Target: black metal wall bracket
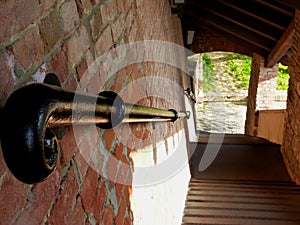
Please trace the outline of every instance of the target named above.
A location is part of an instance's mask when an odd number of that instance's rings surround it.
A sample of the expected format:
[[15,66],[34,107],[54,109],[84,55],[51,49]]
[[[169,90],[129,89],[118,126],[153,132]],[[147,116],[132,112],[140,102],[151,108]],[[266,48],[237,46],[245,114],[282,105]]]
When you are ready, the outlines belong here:
[[25,183],[36,183],[44,180],[54,172],[57,163],[59,148],[59,139],[63,137],[65,127],[71,125],[77,125],[96,124],[99,128],[108,129],[114,127],[121,123],[168,121],[174,121],[180,118],[189,118],[190,112],[178,112],[174,110],[165,110],[143,106],[125,103],[119,95],[113,92],[108,91],[102,92],[97,96],[72,92],[61,88],[57,77],[53,74],[48,74],[44,84],[38,83],[31,84],[20,88],[13,92],[6,101],[3,111],[3,122],[1,132],[1,144],[4,159],[8,167],[17,179]]

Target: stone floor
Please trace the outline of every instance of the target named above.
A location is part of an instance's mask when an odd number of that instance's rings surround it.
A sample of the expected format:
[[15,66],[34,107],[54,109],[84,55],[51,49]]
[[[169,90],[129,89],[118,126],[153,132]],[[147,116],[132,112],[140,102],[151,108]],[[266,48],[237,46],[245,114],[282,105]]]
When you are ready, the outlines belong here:
[[245,102],[209,102],[201,104],[197,104],[196,108],[197,112],[196,118],[197,122],[197,129],[204,132],[219,133],[240,134],[244,134],[244,129],[246,116],[246,112],[247,108]]
[[[196,112],[197,130],[206,133],[216,133],[239,134],[244,134],[245,123],[247,107],[247,98],[248,92],[247,88],[238,88],[236,83],[228,73],[228,69],[225,61],[221,59],[227,54],[223,52],[217,52],[213,53],[207,53],[212,60],[216,74],[212,83],[215,88],[215,92],[199,93],[197,97],[198,101],[196,105]],[[286,108],[286,101],[287,95],[286,91],[277,91],[276,96],[274,96],[275,102],[271,109],[282,109]]]

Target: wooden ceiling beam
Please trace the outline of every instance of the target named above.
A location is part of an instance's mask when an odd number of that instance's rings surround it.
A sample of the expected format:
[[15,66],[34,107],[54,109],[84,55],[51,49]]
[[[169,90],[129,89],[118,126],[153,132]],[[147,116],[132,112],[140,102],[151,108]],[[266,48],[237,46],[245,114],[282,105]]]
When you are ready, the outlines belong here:
[[[243,13],[259,20],[270,25],[279,29],[283,31],[284,29],[285,31],[285,26],[280,23],[280,20],[282,20],[282,18],[278,18],[278,19],[276,22],[270,19],[266,18],[266,16],[264,15],[268,15],[267,11],[266,14],[263,15],[259,15],[255,9],[251,10],[249,9],[251,8],[243,8],[241,5],[235,4],[239,1],[233,1],[235,2],[229,1],[219,1],[219,3],[225,5]],[[243,2],[239,4],[244,4],[247,2],[245,1],[240,1]]]
[[298,0],[274,0],[280,3],[290,7],[293,8],[300,10],[300,1]]
[[275,45],[275,42],[269,39],[267,39],[242,27],[236,25],[231,22],[226,21],[222,18],[212,14],[209,12],[204,10],[196,9],[198,10],[192,9],[188,10],[186,10],[186,16],[191,17],[189,16],[193,16],[193,19],[188,20],[191,21],[196,21],[200,23],[203,22],[212,26],[218,29],[244,40],[245,41],[250,43],[262,49],[269,51],[271,50],[271,46]]
[[240,11],[235,11],[231,10],[227,7],[218,7],[214,4],[208,6],[203,4],[203,5],[197,7],[209,12],[230,22],[246,29],[252,32],[260,35],[266,38],[276,42],[278,40],[276,39],[280,37],[279,34],[283,33],[278,29],[277,28],[278,32],[274,31],[274,27],[271,26],[253,18],[250,19],[249,16],[239,12]]
[[262,48],[247,41],[233,34],[227,32],[211,25],[205,22],[199,22],[196,18],[191,16],[186,23],[184,21],[183,26],[185,27],[189,30],[195,30],[197,31],[196,36],[197,34],[197,33],[201,35],[203,27],[206,27],[214,32],[222,37],[224,37],[230,41],[234,42],[238,45],[242,46],[250,51],[255,52],[260,55],[266,58],[270,50],[271,49],[268,49]]
[[280,60],[287,52],[292,45],[294,33],[295,33],[295,23],[293,20],[291,23],[280,39],[270,53],[267,58],[266,63],[266,67],[272,67],[277,63],[280,61]]
[[294,17],[294,10],[287,9],[281,5],[280,1],[278,6],[278,4],[273,4],[277,2],[275,2],[272,0],[254,0],[257,2],[270,8],[286,15],[290,17]]

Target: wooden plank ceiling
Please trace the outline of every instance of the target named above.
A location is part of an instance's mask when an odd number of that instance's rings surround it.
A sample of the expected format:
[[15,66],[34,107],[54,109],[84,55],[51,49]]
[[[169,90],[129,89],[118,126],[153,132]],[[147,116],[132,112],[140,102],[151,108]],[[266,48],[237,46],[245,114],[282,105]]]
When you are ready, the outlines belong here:
[[293,20],[296,9],[300,9],[300,1],[296,0],[186,0],[183,9],[182,19],[183,31],[193,30],[197,33],[201,34],[201,29],[205,26],[247,48],[253,52],[257,53],[267,58],[270,62],[269,64],[276,63],[288,49],[293,29]]

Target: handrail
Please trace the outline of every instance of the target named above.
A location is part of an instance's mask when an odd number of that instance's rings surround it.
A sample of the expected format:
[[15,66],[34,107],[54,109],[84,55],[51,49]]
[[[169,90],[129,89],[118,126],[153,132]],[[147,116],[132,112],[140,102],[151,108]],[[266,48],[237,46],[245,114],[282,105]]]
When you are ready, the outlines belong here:
[[6,101],[3,111],[3,124],[1,130],[1,143],[4,159],[8,167],[17,179],[25,183],[36,183],[44,180],[54,172],[57,163],[59,148],[59,140],[65,126],[74,125],[79,125],[94,124],[103,129],[108,129],[116,126],[121,123],[151,122],[162,121],[174,121],[179,118],[189,118],[189,112],[178,112],[174,110],[166,110],[126,103],[125,104],[120,96],[113,92],[108,91],[102,92],[97,96],[69,91],[65,89],[52,85],[39,83],[35,83],[20,88],[13,92]]

